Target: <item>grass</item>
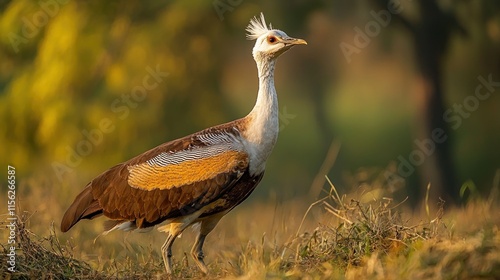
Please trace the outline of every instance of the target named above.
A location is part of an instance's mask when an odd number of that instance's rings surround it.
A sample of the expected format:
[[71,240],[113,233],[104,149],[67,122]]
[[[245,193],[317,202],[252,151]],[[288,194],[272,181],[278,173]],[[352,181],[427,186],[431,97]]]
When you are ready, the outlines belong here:
[[72,254],[73,248],[70,244],[62,245],[57,237],[53,226],[51,228],[51,234],[46,237],[39,237],[26,228],[26,215],[24,215],[16,222],[17,226],[16,235],[19,246],[16,258],[16,273],[10,274],[7,271],[7,255],[9,252],[8,245],[2,244],[1,267],[4,279],[15,278],[24,278],[28,279],[45,278],[50,279],[73,278],[103,278],[105,275],[92,268],[90,265],[83,261],[75,259]]
[[[445,279],[500,279],[500,214],[496,196],[485,200],[475,199],[462,208],[447,209],[445,202],[440,200],[433,204],[426,200],[420,212],[407,208],[404,201],[397,203],[390,198],[364,190],[341,196],[331,184],[329,192],[321,199],[310,205],[299,200],[283,202],[272,199],[266,202],[245,203],[224,218],[207,240],[205,251],[210,273],[206,277],[197,270],[188,253],[195,234],[187,230],[174,246],[174,278],[209,279]],[[27,212],[20,212],[17,222],[17,273],[7,273],[7,230],[2,235],[0,260],[1,278],[8,279],[166,279],[159,249],[165,238],[163,234],[155,232],[144,234],[118,232],[96,238],[102,229],[99,222],[85,221],[67,234],[61,234],[53,223],[54,217],[60,217],[64,209],[55,210],[49,205],[59,205],[54,197],[43,191],[43,183],[33,181],[24,187],[31,190],[22,197],[23,205],[39,205]],[[41,199],[45,204],[33,203]],[[259,219],[254,217],[257,209]]]

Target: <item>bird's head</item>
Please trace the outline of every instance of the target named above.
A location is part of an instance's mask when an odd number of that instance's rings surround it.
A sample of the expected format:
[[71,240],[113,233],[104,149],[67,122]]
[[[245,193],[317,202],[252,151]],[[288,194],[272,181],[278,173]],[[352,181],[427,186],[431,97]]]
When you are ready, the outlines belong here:
[[306,40],[289,37],[285,32],[277,29],[273,29],[271,25],[267,26],[265,20],[264,16],[261,12],[260,18],[254,17],[250,22],[246,29],[247,33],[247,38],[251,40],[257,40],[253,49],[253,55],[256,60],[264,58],[275,59],[295,45],[307,44]]

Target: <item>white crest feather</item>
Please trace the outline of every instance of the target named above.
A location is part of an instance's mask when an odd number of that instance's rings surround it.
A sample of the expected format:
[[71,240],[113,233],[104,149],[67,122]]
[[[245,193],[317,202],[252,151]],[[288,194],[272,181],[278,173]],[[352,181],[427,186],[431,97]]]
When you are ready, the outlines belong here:
[[251,40],[255,40],[263,34],[271,30],[272,30],[272,25],[267,26],[265,20],[263,13],[261,13],[259,18],[257,18],[257,16],[250,20],[250,22],[246,29],[247,33],[247,39]]

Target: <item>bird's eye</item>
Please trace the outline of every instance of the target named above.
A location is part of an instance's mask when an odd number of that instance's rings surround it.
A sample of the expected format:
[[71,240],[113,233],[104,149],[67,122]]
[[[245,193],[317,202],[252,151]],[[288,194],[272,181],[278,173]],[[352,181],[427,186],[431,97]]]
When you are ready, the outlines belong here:
[[273,44],[277,42],[277,38],[274,36],[268,36],[267,39],[268,43]]

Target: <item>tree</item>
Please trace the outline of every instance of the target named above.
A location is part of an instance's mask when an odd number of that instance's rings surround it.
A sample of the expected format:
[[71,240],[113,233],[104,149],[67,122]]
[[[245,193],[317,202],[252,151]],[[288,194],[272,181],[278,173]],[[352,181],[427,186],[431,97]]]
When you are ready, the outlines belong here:
[[[419,70],[424,91],[419,118],[421,122],[418,127],[416,135],[417,139],[433,139],[433,130],[442,130],[447,139],[441,143],[433,142],[434,147],[433,152],[428,154],[426,160],[426,165],[421,168],[421,194],[425,192],[424,189],[429,181],[431,185],[430,197],[441,197],[451,202],[458,200],[459,187],[457,183],[452,153],[452,145],[450,127],[443,117],[445,111],[443,81],[443,59],[448,49],[451,35],[455,32],[466,33],[457,18],[452,7],[445,8],[440,6],[438,1],[432,0],[421,0],[415,2],[419,11],[419,15],[416,20],[411,20],[402,13],[392,15],[393,21],[403,26],[412,37],[414,41],[415,60]],[[378,8],[388,7],[392,0],[372,0]]]

